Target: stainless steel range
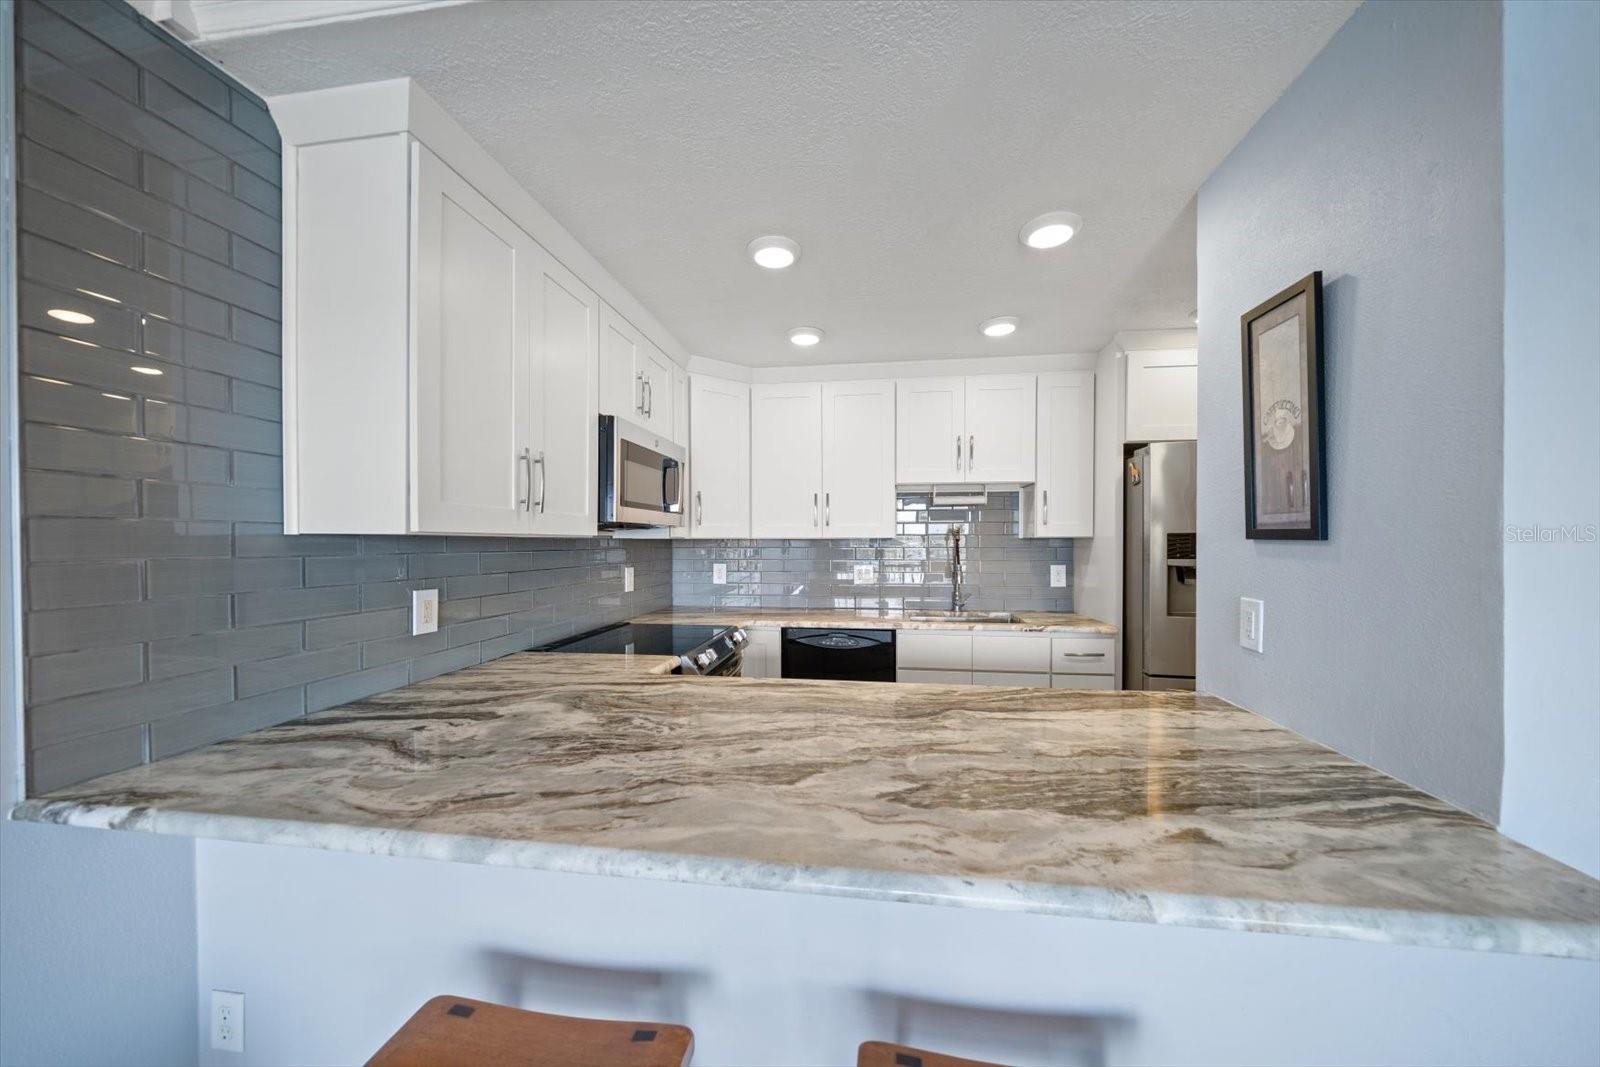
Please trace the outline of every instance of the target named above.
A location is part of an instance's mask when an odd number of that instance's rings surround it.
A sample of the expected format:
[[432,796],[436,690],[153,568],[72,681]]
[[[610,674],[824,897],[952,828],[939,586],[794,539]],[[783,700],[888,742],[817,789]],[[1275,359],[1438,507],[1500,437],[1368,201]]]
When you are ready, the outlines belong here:
[[744,629],[696,625],[622,623],[550,644],[540,650],[573,653],[624,654],[675,656],[680,660],[675,672],[705,675],[738,676],[742,674],[743,649],[748,640]]

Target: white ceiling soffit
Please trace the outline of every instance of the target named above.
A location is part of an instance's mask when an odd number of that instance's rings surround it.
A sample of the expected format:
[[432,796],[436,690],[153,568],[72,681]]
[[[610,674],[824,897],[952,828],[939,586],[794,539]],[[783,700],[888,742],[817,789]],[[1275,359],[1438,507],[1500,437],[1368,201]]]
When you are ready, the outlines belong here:
[[135,9],[183,39],[194,43],[294,28],[356,20],[408,11],[467,3],[473,0],[129,0]]
[[[693,353],[747,367],[1099,350],[1117,330],[1188,327],[1195,302],[1195,195],[1202,182],[1357,7],[1357,0],[962,2],[653,2],[468,3],[202,42],[200,48],[260,92],[274,94],[411,75],[500,161]],[[1019,226],[1053,208],[1080,213],[1084,229],[1063,248],[1039,253],[1019,244]],[[803,249],[795,267],[774,273],[751,265],[746,245],[761,234],[786,234]],[[978,323],[1001,314],[1020,317],[1018,330],[999,341],[980,336]],[[823,344],[798,350],[785,335],[802,323],[825,331]]]

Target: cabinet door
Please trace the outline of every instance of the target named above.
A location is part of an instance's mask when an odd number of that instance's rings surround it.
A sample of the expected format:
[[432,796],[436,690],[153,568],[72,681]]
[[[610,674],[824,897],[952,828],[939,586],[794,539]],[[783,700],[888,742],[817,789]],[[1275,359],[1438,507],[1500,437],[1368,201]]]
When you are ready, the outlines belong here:
[[600,344],[600,413],[615,416],[636,423],[643,421],[643,376],[645,339],[632,325],[607,304],[602,304]]
[[427,533],[488,534],[525,533],[529,525],[527,464],[522,458],[531,445],[528,438],[532,325],[526,288],[518,284],[538,251],[531,239],[429,151],[420,148],[416,157],[416,223],[414,255],[417,283],[411,464],[415,480],[411,512],[412,530]]
[[895,456],[895,385],[891,380],[825,383],[822,387],[823,531],[829,537],[893,537],[896,531]]
[[642,423],[664,437],[671,439],[674,431],[673,372],[676,366],[654,343],[645,338],[641,351],[643,359],[641,366],[643,397]]
[[1126,354],[1127,380],[1124,441],[1193,440],[1197,437],[1197,353],[1192,350],[1136,351]]
[[533,454],[528,463],[533,495],[529,505],[535,534],[581,536],[596,533],[599,300],[595,293],[545,251],[535,245],[537,257],[526,276],[531,295],[534,342],[531,405],[534,420],[530,432]]
[[1033,513],[1038,519],[1032,532],[1039,536],[1086,537],[1094,535],[1093,492],[1094,400],[1094,374],[1087,372],[1068,372],[1040,375],[1038,383],[1037,481],[1034,488]]
[[822,525],[822,386],[815,384],[760,384],[751,386],[751,537],[799,538],[824,536]]
[[896,386],[896,481],[902,483],[959,482],[965,480],[965,378],[902,379]]
[[965,480],[971,482],[1009,482],[1026,483],[1035,481],[1036,421],[1036,378],[1032,375],[975,376],[967,379],[965,397],[967,455]]
[[672,440],[676,443],[687,446],[689,439],[689,373],[682,367],[674,365],[672,372],[673,415]]
[[690,503],[688,520],[691,537],[745,539],[751,536],[750,493],[750,386],[700,375],[690,375]]

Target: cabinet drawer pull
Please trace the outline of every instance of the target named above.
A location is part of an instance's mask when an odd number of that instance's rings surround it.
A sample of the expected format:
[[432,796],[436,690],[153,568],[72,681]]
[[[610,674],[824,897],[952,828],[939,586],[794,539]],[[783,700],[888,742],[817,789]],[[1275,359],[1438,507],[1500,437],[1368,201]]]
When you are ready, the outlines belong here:
[[1059,654],[1064,658],[1103,658],[1106,654],[1102,652],[1063,652]]

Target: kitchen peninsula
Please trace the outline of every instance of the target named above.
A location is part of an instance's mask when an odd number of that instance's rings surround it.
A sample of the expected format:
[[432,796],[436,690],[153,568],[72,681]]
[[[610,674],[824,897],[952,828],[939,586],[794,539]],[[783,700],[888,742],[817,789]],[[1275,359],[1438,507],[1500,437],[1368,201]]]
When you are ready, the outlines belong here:
[[1088,692],[670,676],[671,658],[522,653],[26,801],[11,813],[17,819],[583,873],[1219,929],[1291,933],[1415,945],[1592,959],[1600,957],[1600,883],[1506,839],[1485,822],[1226,702],[1193,693]]

